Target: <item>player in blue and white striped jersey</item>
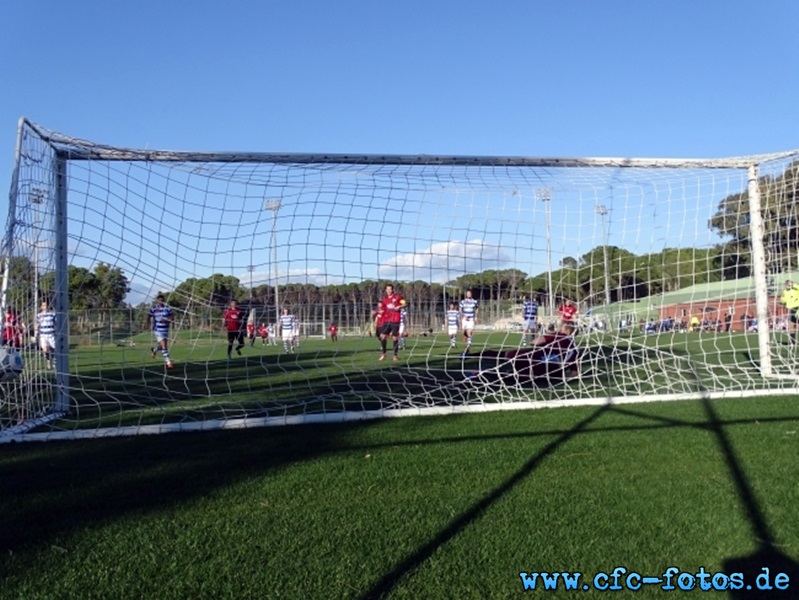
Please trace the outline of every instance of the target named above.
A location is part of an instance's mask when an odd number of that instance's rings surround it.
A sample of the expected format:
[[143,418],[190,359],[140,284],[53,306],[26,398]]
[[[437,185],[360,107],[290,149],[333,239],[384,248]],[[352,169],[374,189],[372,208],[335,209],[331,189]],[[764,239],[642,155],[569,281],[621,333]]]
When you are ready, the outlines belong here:
[[524,331],[522,336],[521,345],[525,345],[527,342],[527,334],[530,333],[530,344],[535,338],[538,332],[538,325],[537,318],[539,310],[539,304],[536,298],[532,297],[527,297],[523,302],[523,309]]
[[285,352],[293,353],[294,351],[298,334],[298,324],[294,315],[290,313],[289,308],[284,308],[279,320],[279,326]]
[[47,301],[43,301],[40,307],[40,311],[36,317],[35,332],[38,338],[39,346],[44,355],[48,367],[52,367],[56,346],[55,338],[56,324],[57,317]]
[[473,298],[471,290],[466,290],[465,294],[465,298],[460,301],[460,317],[466,344],[464,355],[468,353],[472,343],[472,335],[476,323],[479,306],[477,300]]
[[170,329],[173,319],[173,311],[166,303],[164,295],[160,294],[156,297],[156,304],[148,311],[146,327],[151,328],[156,340],[156,346],[150,349],[154,359],[159,347],[167,367],[172,369],[173,365],[170,357],[168,347],[168,341]]
[[460,313],[455,303],[450,303],[449,308],[445,315],[445,327],[450,340],[450,344],[452,348],[456,348],[456,340],[460,322]]
[[408,313],[406,308],[402,307],[400,310],[400,321],[399,328],[398,349],[405,349],[406,345],[406,338],[408,334]]

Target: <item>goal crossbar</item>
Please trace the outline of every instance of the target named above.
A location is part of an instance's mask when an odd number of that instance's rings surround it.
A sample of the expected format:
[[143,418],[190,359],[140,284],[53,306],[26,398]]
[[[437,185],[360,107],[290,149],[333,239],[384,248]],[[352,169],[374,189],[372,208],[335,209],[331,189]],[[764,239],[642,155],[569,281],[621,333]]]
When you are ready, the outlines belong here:
[[744,169],[763,162],[799,157],[799,149],[769,154],[711,159],[591,157],[578,158],[558,157],[488,156],[461,155],[313,153],[219,152],[195,152],[121,148],[98,144],[52,132],[26,120],[25,123],[56,148],[60,155],[69,160],[90,160],[113,161],[237,163],[261,163],[306,165],[317,164],[418,166],[500,167],[597,168],[724,169]]

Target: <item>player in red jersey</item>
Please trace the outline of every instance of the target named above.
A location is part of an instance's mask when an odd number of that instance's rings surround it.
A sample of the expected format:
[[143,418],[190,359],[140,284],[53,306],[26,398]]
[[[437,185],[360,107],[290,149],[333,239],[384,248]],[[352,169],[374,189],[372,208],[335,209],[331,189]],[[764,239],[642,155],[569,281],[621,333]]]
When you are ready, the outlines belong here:
[[268,330],[266,323],[262,323],[258,328],[258,334],[262,340],[262,345],[265,345],[269,335]]
[[571,299],[566,299],[562,305],[558,307],[558,312],[562,323],[569,323],[576,325],[578,310],[574,303]]
[[385,312],[382,307],[380,303],[378,303],[375,310],[372,313],[372,317],[373,321],[372,325],[379,338],[379,333],[382,329],[385,323]]
[[328,331],[330,335],[331,341],[335,343],[336,342],[338,341],[337,335],[338,333],[338,327],[337,323],[333,322],[328,328]]
[[22,345],[22,336],[24,327],[13,307],[8,306],[5,314],[2,333],[2,346],[19,347]]
[[385,290],[385,295],[381,301],[380,306],[383,312],[383,326],[377,330],[381,343],[381,354],[379,358],[381,361],[385,359],[387,347],[387,340],[390,336],[393,340],[393,360],[398,361],[399,338],[401,318],[401,311],[407,304],[400,294],[396,293],[392,284],[387,284]]
[[236,300],[231,300],[228,307],[225,311],[223,315],[224,326],[227,333],[227,355],[230,360],[234,342],[237,343],[236,351],[241,356],[241,350],[244,346],[243,326],[245,325],[243,312],[238,307]]
[[558,331],[545,334],[535,339],[531,348],[524,348],[505,351],[484,351],[477,355],[479,362],[479,370],[466,373],[468,379],[483,381],[502,381],[507,384],[532,382],[538,386],[565,380],[578,373],[578,364],[579,352],[574,340],[574,324],[565,321]]
[[250,341],[251,348],[254,345],[256,336],[255,327],[255,323],[249,320],[246,325],[247,337]]

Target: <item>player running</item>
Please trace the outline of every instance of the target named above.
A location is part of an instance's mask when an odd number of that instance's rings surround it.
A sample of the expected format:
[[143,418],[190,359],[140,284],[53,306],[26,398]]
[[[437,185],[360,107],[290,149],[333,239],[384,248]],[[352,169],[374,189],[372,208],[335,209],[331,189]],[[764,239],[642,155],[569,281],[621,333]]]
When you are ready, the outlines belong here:
[[173,311],[166,303],[164,295],[160,294],[156,297],[156,303],[148,312],[146,324],[146,328],[152,328],[156,341],[156,346],[151,349],[152,358],[156,358],[156,352],[160,349],[167,368],[172,368],[173,364],[170,359],[168,347],[168,340],[170,328],[173,321]]
[[460,322],[460,311],[456,308],[456,304],[454,302],[449,304],[449,309],[445,315],[445,327],[450,340],[450,348],[456,348],[456,340]]
[[523,303],[523,309],[524,331],[522,336],[521,345],[525,345],[527,342],[527,335],[530,334],[530,343],[532,343],[538,330],[537,318],[539,309],[539,304],[535,297],[526,297]]
[[466,290],[465,294],[465,298],[461,300],[459,305],[460,309],[460,317],[466,345],[463,356],[467,356],[472,343],[472,337],[477,318],[479,307],[478,301],[472,297],[472,290]]
[[400,310],[400,315],[399,334],[398,345],[399,349],[404,350],[406,346],[406,338],[408,335],[408,313],[407,309],[404,305]]

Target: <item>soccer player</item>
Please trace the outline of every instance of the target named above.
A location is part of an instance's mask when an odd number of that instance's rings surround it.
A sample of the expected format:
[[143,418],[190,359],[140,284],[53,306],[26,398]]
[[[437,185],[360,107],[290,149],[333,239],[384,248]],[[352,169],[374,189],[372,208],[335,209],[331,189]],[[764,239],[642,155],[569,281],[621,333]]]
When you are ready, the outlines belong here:
[[276,333],[277,329],[275,323],[270,323],[268,327],[268,340],[270,345],[275,346],[277,345],[277,337]]
[[268,328],[266,324],[262,322],[258,328],[258,334],[262,340],[262,345],[266,345],[266,342],[269,336]]
[[479,371],[466,373],[468,379],[499,380],[509,384],[532,382],[537,385],[544,385],[557,381],[563,381],[578,373],[578,364],[579,352],[574,339],[574,324],[565,321],[558,331],[544,334],[533,340],[531,348],[506,351],[483,351],[476,356],[480,359]]
[[370,337],[372,337],[371,332],[372,328],[374,331],[376,336],[379,337],[379,333],[382,329],[385,323],[385,312],[382,307],[381,303],[377,303],[375,310],[371,312],[372,318],[369,328],[370,330]]
[[283,343],[284,352],[293,353],[295,347],[297,328],[296,320],[293,314],[291,314],[288,308],[284,308],[279,323],[280,330]]
[[156,298],[156,303],[149,311],[147,317],[146,327],[151,328],[154,334],[156,341],[156,346],[151,349],[152,358],[155,358],[159,347],[167,367],[172,368],[173,364],[169,355],[168,344],[168,340],[170,328],[173,321],[173,311],[166,303],[165,298],[163,294],[159,294]]
[[35,328],[39,343],[39,347],[44,355],[48,369],[53,367],[53,357],[56,347],[55,340],[56,314],[51,308],[47,300],[41,303],[40,311],[37,315]]
[[527,341],[527,334],[530,333],[530,342],[532,343],[538,328],[537,318],[539,309],[539,303],[535,297],[530,296],[524,299],[523,306],[524,332],[522,336],[521,345],[525,345]]
[[796,343],[799,339],[799,330],[797,327],[797,311],[799,311],[799,286],[795,285],[788,279],[785,283],[785,290],[780,299],[781,303],[784,305],[788,312],[788,318],[787,329],[790,339],[792,331],[794,336],[791,342]]
[[332,322],[328,328],[328,331],[332,342],[336,343],[338,340],[337,335],[338,331],[338,327],[337,323],[333,322]]
[[456,347],[456,341],[460,320],[460,312],[456,307],[456,303],[450,303],[449,308],[445,315],[445,327],[450,340],[451,349]]
[[243,312],[238,307],[237,301],[233,298],[229,303],[228,307],[223,314],[223,322],[227,335],[227,353],[228,359],[231,359],[234,342],[237,344],[236,349],[237,354],[241,356],[241,350],[244,346],[244,338],[243,327],[245,324]]
[[22,326],[14,307],[8,306],[5,314],[2,333],[2,346],[18,347],[21,346],[21,334]]
[[558,308],[558,312],[562,323],[569,323],[576,327],[578,311],[577,307],[571,299],[567,298]]
[[255,342],[256,336],[256,328],[254,322],[248,320],[246,326],[247,336],[250,341],[250,346],[253,347]]
[[387,340],[390,336],[393,340],[393,360],[398,361],[399,339],[399,333],[401,317],[400,311],[406,305],[406,301],[396,292],[392,283],[385,286],[385,294],[380,303],[380,308],[382,312],[383,325],[377,331],[381,345],[381,354],[379,358],[381,361],[385,359],[387,350]]
[[471,290],[466,290],[465,296],[459,303],[461,323],[465,339],[466,347],[463,354],[464,357],[468,355],[472,342],[472,337],[477,318],[479,306],[477,300],[473,298]]
[[408,313],[407,309],[404,305],[400,310],[400,314],[399,335],[398,343],[399,349],[405,349],[406,345],[406,338],[408,334]]

